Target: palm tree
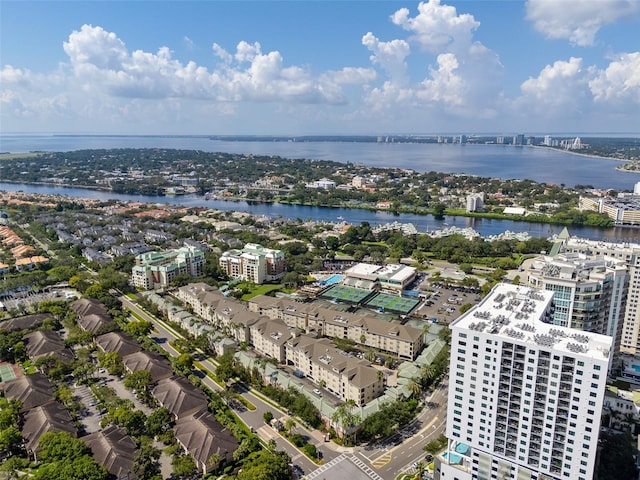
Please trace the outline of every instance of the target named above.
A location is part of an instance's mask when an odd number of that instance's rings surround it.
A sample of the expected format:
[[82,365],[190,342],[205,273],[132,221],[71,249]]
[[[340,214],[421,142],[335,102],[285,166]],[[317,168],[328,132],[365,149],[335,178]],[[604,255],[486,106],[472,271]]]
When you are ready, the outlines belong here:
[[411,394],[411,396],[417,399],[420,395],[422,392],[422,386],[419,380],[415,378],[412,378],[407,385]]
[[355,443],[355,428],[358,423],[359,417],[353,413],[353,409],[357,406],[353,399],[348,399],[337,407],[331,418],[331,421],[341,425],[343,433],[343,437],[346,443],[348,432],[353,430],[353,443]]
[[296,426],[296,422],[294,418],[290,417],[285,421],[285,428],[290,436],[291,434],[292,429]]

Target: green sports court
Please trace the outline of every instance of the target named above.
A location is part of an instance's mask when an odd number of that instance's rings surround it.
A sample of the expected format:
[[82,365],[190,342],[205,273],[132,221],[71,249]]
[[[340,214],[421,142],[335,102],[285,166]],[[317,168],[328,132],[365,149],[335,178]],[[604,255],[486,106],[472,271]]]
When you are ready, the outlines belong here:
[[378,293],[365,302],[364,306],[382,311],[394,312],[402,314],[407,314],[417,306],[420,302],[420,299],[404,297],[382,293]]
[[16,378],[16,375],[14,370],[14,366],[10,363],[2,363],[0,366],[0,383],[7,382]]
[[358,304],[365,300],[367,297],[371,296],[373,292],[369,290],[365,290],[338,284],[335,284],[320,294],[320,297],[331,299],[335,301],[347,302],[354,304]]

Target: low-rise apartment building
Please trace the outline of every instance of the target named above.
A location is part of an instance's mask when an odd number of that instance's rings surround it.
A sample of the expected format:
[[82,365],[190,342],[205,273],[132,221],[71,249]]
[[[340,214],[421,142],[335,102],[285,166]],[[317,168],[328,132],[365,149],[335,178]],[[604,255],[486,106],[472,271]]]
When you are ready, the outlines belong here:
[[190,246],[185,246],[178,249],[166,252],[150,252],[141,254],[136,257],[136,264],[132,270],[132,283],[136,288],[150,289],[163,288],[168,286],[178,275],[185,274],[195,278],[202,277],[205,263],[204,254],[197,248]]
[[358,406],[362,406],[381,395],[384,390],[384,374],[372,367],[368,361],[353,357],[335,347],[333,343],[327,339],[319,339],[304,335],[297,335],[291,337],[285,344],[287,363],[291,365],[300,373],[311,379],[317,384],[323,386],[344,401],[353,400]]
[[350,313],[293,301],[288,299],[281,299],[265,296],[256,296],[248,302],[248,310],[273,318],[279,318],[289,327],[330,337],[345,339],[349,339],[359,344],[379,349],[396,355],[401,358],[414,359],[423,348],[423,333],[421,329],[386,321],[370,315],[357,315]]
[[266,248],[258,244],[247,243],[242,250],[230,250],[225,252],[220,256],[219,263],[220,266],[230,278],[245,280],[258,284],[283,278],[286,271],[284,251]]

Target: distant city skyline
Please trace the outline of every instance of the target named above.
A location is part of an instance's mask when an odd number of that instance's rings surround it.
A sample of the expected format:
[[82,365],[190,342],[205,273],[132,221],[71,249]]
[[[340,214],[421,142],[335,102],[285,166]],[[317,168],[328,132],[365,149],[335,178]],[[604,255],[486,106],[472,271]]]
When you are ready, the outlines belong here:
[[160,135],[385,135],[420,134],[631,135],[640,133],[640,0],[427,1],[222,1],[46,2],[1,0],[0,9],[0,133],[42,133]]

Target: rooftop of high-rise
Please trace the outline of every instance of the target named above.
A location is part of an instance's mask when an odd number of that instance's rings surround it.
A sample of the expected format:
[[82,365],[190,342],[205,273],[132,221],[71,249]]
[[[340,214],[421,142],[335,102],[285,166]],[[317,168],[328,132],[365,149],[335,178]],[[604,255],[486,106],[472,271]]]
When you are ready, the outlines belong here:
[[512,341],[545,347],[561,353],[581,354],[595,359],[608,360],[612,346],[612,337],[549,324],[554,292],[509,284],[502,283],[495,286],[487,297],[452,323],[451,329],[460,328],[494,335],[504,341]]

